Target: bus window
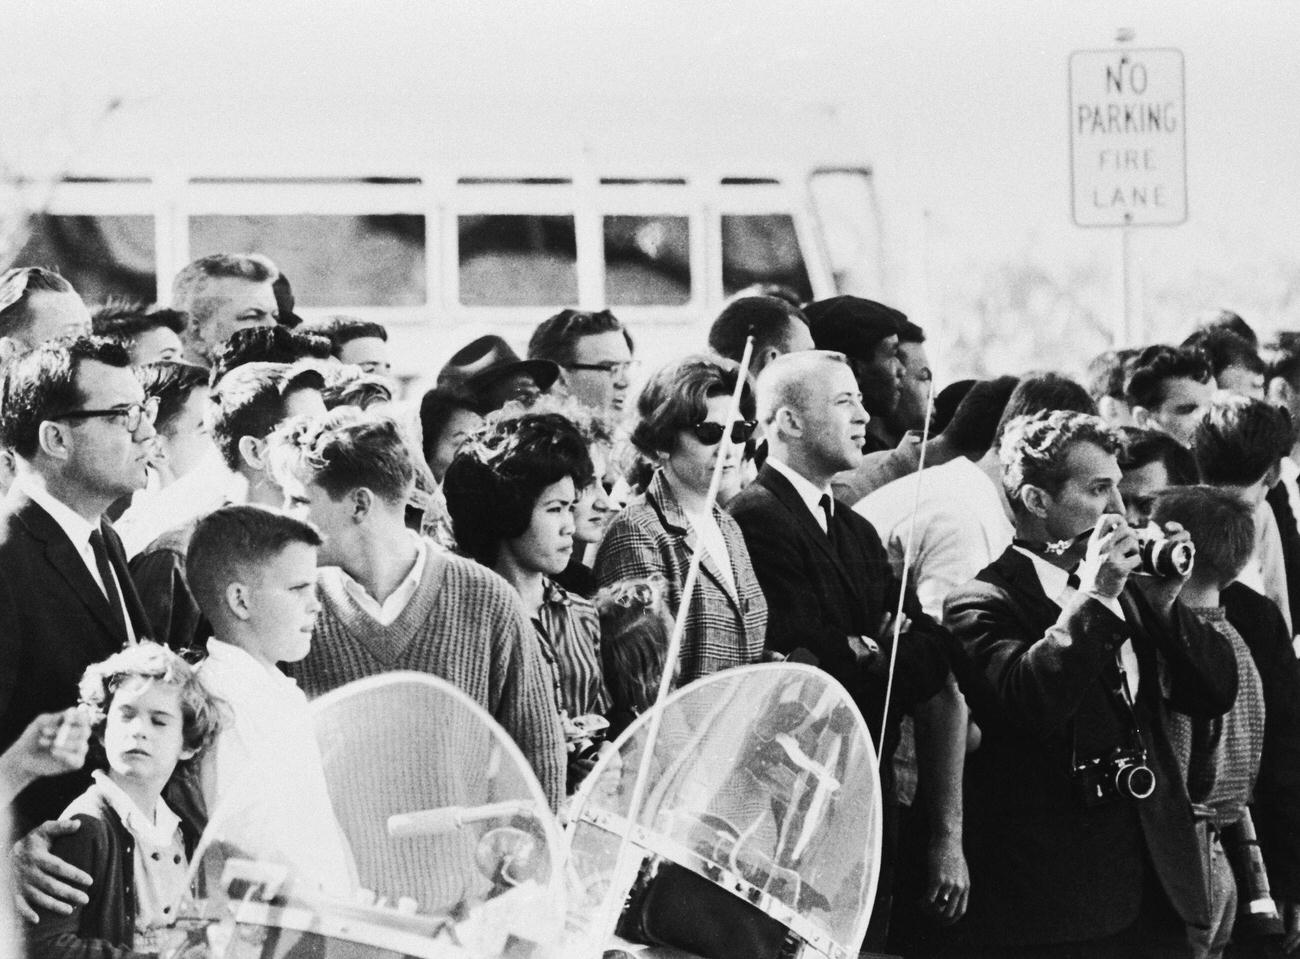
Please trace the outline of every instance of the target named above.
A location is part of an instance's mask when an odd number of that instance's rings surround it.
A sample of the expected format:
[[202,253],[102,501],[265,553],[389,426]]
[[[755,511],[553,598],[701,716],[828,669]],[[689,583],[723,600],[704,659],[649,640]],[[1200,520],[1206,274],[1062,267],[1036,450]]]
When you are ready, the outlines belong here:
[[789,214],[726,214],[721,217],[724,296],[730,296],[753,284],[778,284],[789,287],[804,301],[812,297],[811,285],[795,231],[793,219]]
[[190,255],[195,258],[219,252],[262,253],[270,257],[291,280],[298,306],[331,308],[417,306],[426,303],[425,260],[425,216],[411,214],[345,215],[296,214],[292,215],[194,215],[189,219]]
[[605,273],[605,300],[611,306],[636,305],[680,305],[688,303],[691,297],[689,221],[686,216],[615,215],[603,217]]
[[459,300],[462,304],[476,306],[543,306],[572,304],[578,297],[575,224],[572,215],[498,214],[458,215],[459,273]]
[[154,219],[147,215],[65,215],[37,214],[31,218],[26,241],[13,260],[14,266],[41,266],[55,268],[67,278],[88,304],[101,303],[111,297],[119,297],[146,304],[153,303],[156,293],[156,271]]
[[838,292],[877,297],[884,284],[884,253],[881,241],[880,219],[870,170],[861,168],[818,169],[809,176],[810,191]]

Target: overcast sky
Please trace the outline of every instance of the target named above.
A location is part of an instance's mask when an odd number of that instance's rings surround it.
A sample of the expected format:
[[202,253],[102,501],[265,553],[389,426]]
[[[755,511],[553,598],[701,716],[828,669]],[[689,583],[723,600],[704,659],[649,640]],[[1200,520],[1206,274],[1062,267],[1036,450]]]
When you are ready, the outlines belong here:
[[568,0],[556,3],[296,3],[11,2],[0,47],[0,157],[13,157],[48,133],[50,111],[81,132],[109,98],[119,96],[134,110],[179,114],[196,104],[209,116],[189,116],[179,134],[201,137],[222,111],[269,111],[304,131],[355,110],[417,116],[424,110],[510,110],[524,103],[562,104],[594,117],[611,102],[658,100],[664,112],[724,110],[741,100],[804,109],[833,102],[845,112],[875,170],[888,226],[887,241],[904,279],[895,292],[905,309],[939,329],[962,324],[995,273],[1009,264],[1036,263],[1061,282],[1080,282],[1084,306],[1095,313],[1119,309],[1119,240],[1115,231],[1078,229],[1070,220],[1067,61],[1071,50],[1113,47],[1116,27],[1134,28],[1134,47],[1177,47],[1185,53],[1189,219],[1185,226],[1140,230],[1135,240],[1150,326],[1161,331],[1192,309],[1232,304],[1266,330],[1300,323],[1287,309],[1300,303],[1296,240],[1300,235],[1300,68],[1300,5],[1290,2],[1206,2],[1078,3],[1059,13],[1040,3],[853,2],[643,3]]

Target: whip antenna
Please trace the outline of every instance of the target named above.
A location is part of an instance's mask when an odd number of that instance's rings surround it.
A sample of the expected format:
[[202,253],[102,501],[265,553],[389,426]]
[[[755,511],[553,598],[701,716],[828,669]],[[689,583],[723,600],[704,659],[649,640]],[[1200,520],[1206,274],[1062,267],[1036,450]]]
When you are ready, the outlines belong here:
[[934,403],[934,380],[933,375],[929,382],[918,464],[911,516],[909,520],[901,573],[898,599],[893,621],[893,641],[891,647],[881,727],[881,748],[878,754],[878,763],[883,761],[884,732],[888,719],[898,651],[904,615],[903,611],[908,580],[911,570],[915,529],[920,497]]

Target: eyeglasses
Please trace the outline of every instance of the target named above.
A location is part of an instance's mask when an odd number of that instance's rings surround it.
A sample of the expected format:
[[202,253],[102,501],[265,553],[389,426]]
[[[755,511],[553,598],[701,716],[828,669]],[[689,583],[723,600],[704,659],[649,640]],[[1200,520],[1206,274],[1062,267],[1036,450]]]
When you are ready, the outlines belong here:
[[593,364],[570,363],[565,365],[568,370],[580,370],[601,372],[612,376],[631,375],[639,368],[639,361],[612,362]]
[[153,424],[157,416],[159,405],[158,397],[149,397],[142,402],[123,407],[93,410],[80,410],[70,411],[51,417],[52,420],[68,419],[115,418],[121,417],[128,432],[134,433],[145,423]]
[[[703,444],[708,446],[717,445],[722,439],[726,430],[723,424],[708,421],[693,425],[690,429],[698,440]],[[730,434],[731,443],[743,444],[751,438],[757,426],[757,420],[744,420],[731,423]]]

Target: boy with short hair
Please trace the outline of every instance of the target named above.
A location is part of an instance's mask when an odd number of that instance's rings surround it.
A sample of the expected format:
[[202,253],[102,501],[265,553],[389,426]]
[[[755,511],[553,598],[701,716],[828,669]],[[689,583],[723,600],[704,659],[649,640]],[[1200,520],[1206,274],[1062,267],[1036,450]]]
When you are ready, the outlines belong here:
[[305,695],[275,664],[301,660],[310,650],[313,624],[320,607],[316,597],[316,561],[322,538],[313,526],[277,511],[246,504],[220,508],[198,522],[187,552],[189,583],[213,633],[200,674],[207,688],[230,705],[232,720],[202,771],[203,793],[211,820],[222,837],[263,856],[271,854],[293,869],[295,880],[334,895],[350,896],[357,884],[351,853],[330,803],[323,764]]
[[107,770],[93,773],[94,783],[62,813],[80,823],[78,831],[55,839],[52,852],[92,876],[88,902],[65,916],[42,910],[39,924],[28,928],[32,957],[106,957],[158,951],[158,931],[174,923],[177,904],[187,890],[188,860],[198,840],[199,826],[174,813],[160,796],[179,764],[193,759],[212,743],[220,727],[216,703],[198,680],[195,669],[167,648],[148,641],[133,645],[86,670],[80,685],[81,703],[95,714],[96,732],[107,761]]

